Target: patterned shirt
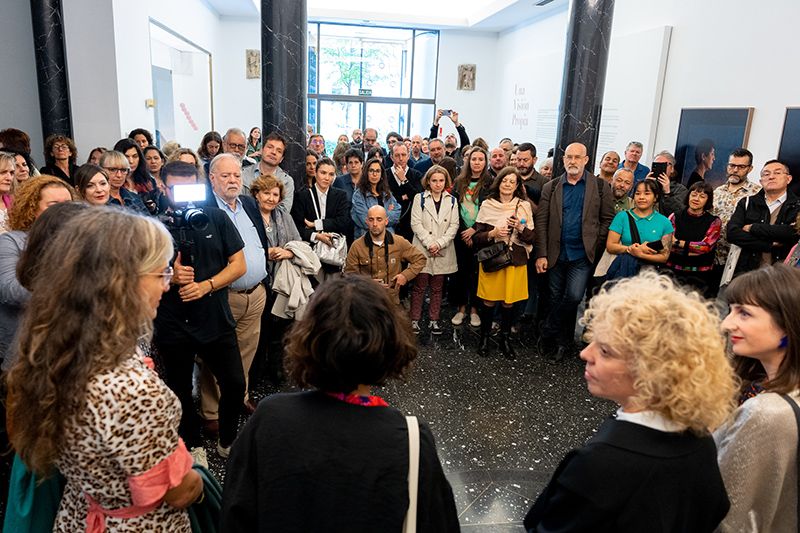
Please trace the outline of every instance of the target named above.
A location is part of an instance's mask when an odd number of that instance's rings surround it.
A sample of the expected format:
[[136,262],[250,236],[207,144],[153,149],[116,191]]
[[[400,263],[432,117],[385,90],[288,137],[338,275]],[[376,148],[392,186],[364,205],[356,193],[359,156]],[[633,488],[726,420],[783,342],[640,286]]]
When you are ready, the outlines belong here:
[[739,201],[743,198],[754,195],[761,190],[761,186],[753,182],[747,181],[745,185],[737,189],[733,192],[728,191],[728,183],[724,184],[716,188],[713,192],[713,207],[712,214],[721,218],[721,225],[720,238],[717,244],[715,264],[724,265],[727,259],[730,246],[727,240],[727,225],[731,218]]

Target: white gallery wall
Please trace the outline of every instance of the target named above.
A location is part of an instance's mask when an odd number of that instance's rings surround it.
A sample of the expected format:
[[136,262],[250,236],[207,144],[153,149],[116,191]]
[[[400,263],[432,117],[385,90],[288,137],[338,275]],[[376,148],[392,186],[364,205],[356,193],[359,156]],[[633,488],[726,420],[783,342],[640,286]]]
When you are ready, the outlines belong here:
[[0,67],[3,81],[0,93],[0,129],[13,127],[27,132],[31,137],[31,147],[34,160],[39,166],[44,165],[42,133],[39,109],[38,90],[31,24],[31,10],[29,2],[13,1],[2,3],[2,13],[0,17]]
[[[440,32],[437,77],[436,108],[456,110],[459,114],[459,119],[464,125],[471,140],[478,136],[483,137],[491,145],[497,142],[502,132],[496,119],[499,102],[498,96],[504,89],[497,83],[498,57],[496,33],[487,33],[446,30]],[[460,64],[476,64],[475,91],[457,90],[458,68]],[[417,133],[427,136],[430,131],[426,130]]]
[[[754,154],[756,168],[777,154],[786,107],[800,106],[800,71],[792,66],[793,51],[800,47],[800,35],[792,27],[800,12],[800,4],[794,0],[773,0],[761,8],[744,0],[729,0],[725,2],[696,2],[692,0],[617,0],[615,9],[604,106],[605,122],[601,124],[601,145],[598,152],[609,146],[609,117],[617,127],[617,150],[623,150],[627,141],[635,138],[644,142],[646,159],[661,150],[675,150],[681,108],[691,107],[755,107],[748,145]],[[517,140],[534,140],[542,153],[554,137],[555,113],[560,97],[568,13],[563,11],[550,17],[498,35],[498,63],[503,64],[498,83],[503,96],[496,131]],[[525,94],[509,99],[505,94],[516,85],[525,89]],[[665,58],[660,56],[658,42],[668,42]],[[661,90],[653,83],[662,77]],[[645,93],[653,100],[641,100]]]
[[215,126],[222,135],[228,128],[237,127],[248,133],[251,127],[261,124],[262,118],[261,95],[261,79],[246,79],[246,66],[245,49],[261,49],[260,19],[240,19],[224,17],[219,20],[217,53],[213,60],[215,84],[214,104],[215,112]]

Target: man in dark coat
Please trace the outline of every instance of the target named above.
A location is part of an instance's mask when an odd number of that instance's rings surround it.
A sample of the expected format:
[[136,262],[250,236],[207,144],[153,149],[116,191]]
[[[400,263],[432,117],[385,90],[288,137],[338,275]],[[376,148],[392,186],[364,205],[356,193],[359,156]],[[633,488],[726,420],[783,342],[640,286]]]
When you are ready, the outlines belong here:
[[585,170],[589,159],[584,144],[574,143],[566,147],[564,158],[565,174],[544,184],[536,216],[536,236],[535,253],[537,274],[547,273],[551,308],[542,327],[542,339],[541,348],[545,356],[555,361],[559,361],[568,354],[574,337],[577,308],[585,292],[587,282],[592,273],[595,258],[605,245],[609,226],[615,214],[613,196],[609,184]]

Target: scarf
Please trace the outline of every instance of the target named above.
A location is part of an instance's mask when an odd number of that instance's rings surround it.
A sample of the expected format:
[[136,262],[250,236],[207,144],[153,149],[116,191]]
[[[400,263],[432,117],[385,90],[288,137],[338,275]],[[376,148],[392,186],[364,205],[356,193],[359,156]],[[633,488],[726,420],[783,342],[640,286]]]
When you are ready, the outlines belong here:
[[[506,225],[506,219],[514,215],[521,221],[525,220],[525,228],[534,229],[533,216],[529,202],[516,198],[507,203],[503,203],[496,199],[490,198],[483,202],[480,207],[476,222],[491,225],[495,227],[501,227]],[[524,247],[530,255],[533,246],[519,240],[518,232],[515,229],[511,238],[511,243]],[[495,241],[500,241],[505,240],[497,237]]]

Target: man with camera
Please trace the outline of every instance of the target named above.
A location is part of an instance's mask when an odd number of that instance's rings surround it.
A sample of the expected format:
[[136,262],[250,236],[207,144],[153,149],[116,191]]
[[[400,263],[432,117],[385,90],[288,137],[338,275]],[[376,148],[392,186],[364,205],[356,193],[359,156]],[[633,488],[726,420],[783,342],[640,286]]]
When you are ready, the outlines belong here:
[[199,356],[216,378],[220,388],[218,453],[226,458],[236,435],[245,392],[245,381],[235,329],[236,325],[229,304],[227,287],[246,273],[244,243],[235,226],[224,212],[216,207],[195,208],[193,202],[202,203],[205,197],[205,186],[197,183],[197,167],[188,163],[177,161],[165,165],[161,172],[170,206],[163,219],[175,241],[177,252],[173,267],[175,272],[170,289],[162,298],[156,319],[153,343],[164,365],[166,383],[181,400],[182,414],[179,432],[199,464],[205,462],[205,451],[201,446],[200,421],[192,400],[192,380],[195,357]]
[[[243,250],[247,269],[245,274],[229,285],[228,300],[236,326],[236,332],[245,380],[245,408],[250,413],[255,412],[255,404],[248,398],[249,374],[255,355],[261,331],[262,317],[267,298],[264,282],[267,277],[266,250],[269,246],[265,228],[257,203],[252,197],[242,195],[242,170],[237,159],[230,154],[220,154],[211,161],[209,177],[214,196],[206,203],[222,210],[232,221],[244,243]],[[201,413],[207,429],[217,430],[219,390],[207,366],[203,365],[200,376],[201,394]]]

